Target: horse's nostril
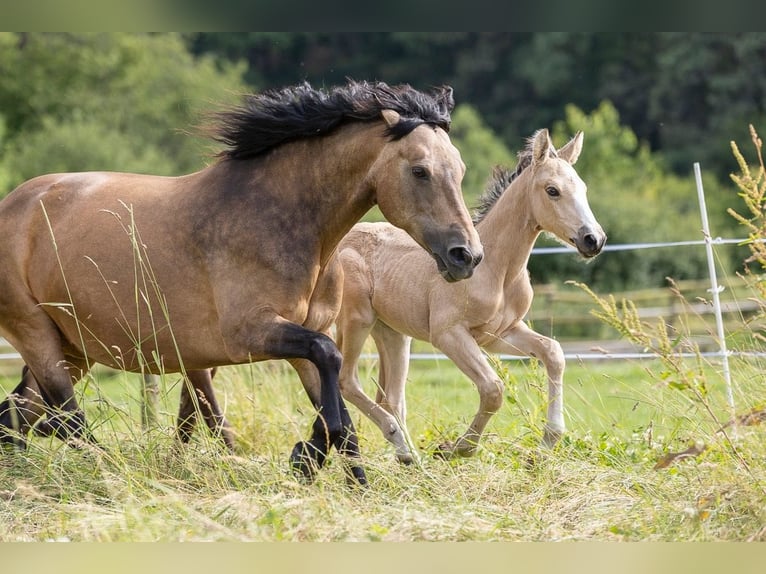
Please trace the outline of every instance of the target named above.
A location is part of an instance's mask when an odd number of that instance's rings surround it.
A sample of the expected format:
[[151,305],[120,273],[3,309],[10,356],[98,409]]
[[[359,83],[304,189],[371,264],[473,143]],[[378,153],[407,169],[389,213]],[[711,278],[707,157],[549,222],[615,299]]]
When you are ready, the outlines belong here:
[[465,247],[456,247],[450,249],[448,253],[452,261],[457,264],[464,266],[467,266],[472,264],[474,260],[472,253]]
[[584,242],[588,249],[595,249],[598,245],[598,239],[592,234],[587,234],[584,238]]

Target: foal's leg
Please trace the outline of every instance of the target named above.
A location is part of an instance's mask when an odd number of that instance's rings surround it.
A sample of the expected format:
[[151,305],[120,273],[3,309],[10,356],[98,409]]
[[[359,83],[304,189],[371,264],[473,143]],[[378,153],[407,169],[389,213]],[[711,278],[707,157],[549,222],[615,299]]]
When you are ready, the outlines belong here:
[[525,323],[520,322],[504,334],[502,338],[486,348],[494,352],[501,353],[521,353],[541,360],[547,371],[548,393],[547,418],[543,439],[543,444],[549,447],[553,447],[565,432],[565,423],[563,413],[563,375],[565,367],[565,357],[560,344],[555,340],[544,336],[532,330]]
[[399,425],[399,430],[394,429],[394,432],[401,432],[402,438],[408,449],[405,453],[397,448],[397,456],[401,463],[409,463],[418,458],[406,425],[406,409],[405,388],[409,367],[411,337],[401,334],[379,320],[373,327],[371,333],[380,357],[378,389],[375,402],[393,416]]
[[378,426],[386,439],[394,445],[397,458],[404,463],[413,463],[414,456],[406,440],[406,435],[399,422],[394,415],[368,397],[364,391],[358,376],[358,363],[365,340],[370,330],[363,325],[355,325],[347,321],[339,321],[338,330],[338,339],[344,359],[340,375],[340,386],[343,397],[354,405]]
[[186,375],[188,380],[183,381],[181,386],[179,412],[177,422],[177,436],[182,443],[188,443],[190,439],[197,420],[197,412],[201,413],[210,431],[214,437],[220,437],[226,447],[230,452],[234,452],[234,443],[233,432],[218,403],[212,384],[215,369],[188,371]]
[[503,383],[487,360],[481,349],[469,332],[461,328],[456,328],[439,333],[433,340],[434,345],[441,350],[455,363],[457,367],[473,381],[477,388],[480,400],[479,409],[469,427],[459,439],[453,445],[447,444],[440,447],[441,454],[447,457],[456,454],[463,456],[471,456],[475,454],[482,434],[489,420],[502,405],[503,389]]

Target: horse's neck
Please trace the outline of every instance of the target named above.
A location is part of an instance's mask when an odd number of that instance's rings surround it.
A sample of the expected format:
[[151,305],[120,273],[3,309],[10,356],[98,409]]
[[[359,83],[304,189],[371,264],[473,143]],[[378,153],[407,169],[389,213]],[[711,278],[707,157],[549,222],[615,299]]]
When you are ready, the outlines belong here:
[[321,224],[323,246],[321,258],[322,265],[329,259],[339,242],[375,203],[375,191],[369,183],[368,174],[387,141],[382,135],[380,125],[376,123],[353,123],[319,140],[306,140],[306,148],[309,159],[296,166],[298,172],[308,172],[311,189],[307,192],[322,196],[311,203],[316,207],[316,221]]
[[490,273],[495,277],[502,277],[506,285],[518,277],[527,278],[526,267],[531,251],[540,232],[527,201],[527,178],[522,174],[516,179],[491,208],[476,227],[485,251],[484,261],[477,268],[477,272],[483,271]]
[[[312,245],[321,245],[320,259],[322,264],[327,261],[340,240],[350,229],[374,204],[374,190],[365,183],[365,178],[386,140],[380,136],[380,126],[376,124],[350,124],[324,137],[303,139],[276,148],[263,157],[252,160],[228,160],[229,165],[220,164],[209,166],[211,182],[228,178],[214,193],[225,191],[240,194],[241,214],[245,216],[250,205],[259,210],[272,198],[279,202],[280,208],[274,211],[275,217],[283,217],[285,225],[300,229]],[[309,235],[318,241],[310,241]]]

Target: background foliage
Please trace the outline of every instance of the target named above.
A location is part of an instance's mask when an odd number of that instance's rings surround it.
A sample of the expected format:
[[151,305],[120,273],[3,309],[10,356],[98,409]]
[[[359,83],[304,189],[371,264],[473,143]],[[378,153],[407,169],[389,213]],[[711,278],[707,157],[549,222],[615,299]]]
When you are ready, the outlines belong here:
[[[725,210],[737,198],[728,176],[735,168],[728,142],[747,137],[747,126],[762,124],[766,108],[766,33],[655,33],[255,33],[136,34],[0,33],[0,196],[25,179],[46,172],[99,169],[174,174],[189,172],[204,166],[210,143],[190,136],[205,111],[235,100],[238,94],[309,80],[314,86],[330,86],[350,78],[409,83],[421,89],[443,84],[453,85],[457,102],[451,135],[469,168],[463,185],[468,205],[474,204],[494,163],[513,163],[526,138],[542,126],[553,129],[557,146],[563,144],[578,128],[585,131],[585,149],[576,167],[589,186],[592,205],[612,243],[699,239],[701,234],[691,165],[701,162],[713,235],[736,237],[737,225]],[[706,271],[701,249],[692,248],[687,255],[676,250],[606,253],[587,266],[573,257],[535,257],[529,264],[535,281],[585,280],[600,289],[664,285],[666,276],[682,279],[702,277]],[[733,274],[740,266],[742,252],[729,248],[720,253],[722,264]]]

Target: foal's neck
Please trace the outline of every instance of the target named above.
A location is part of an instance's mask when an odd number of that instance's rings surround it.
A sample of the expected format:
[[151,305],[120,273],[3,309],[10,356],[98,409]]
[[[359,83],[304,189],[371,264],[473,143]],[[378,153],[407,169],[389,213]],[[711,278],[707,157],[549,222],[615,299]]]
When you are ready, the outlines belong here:
[[525,170],[510,185],[478,224],[476,228],[485,249],[485,255],[482,264],[477,268],[477,272],[483,267],[492,270],[493,275],[506,277],[506,281],[514,279],[522,271],[526,277],[526,266],[534,244],[541,231],[534,218],[528,202],[529,173]]

